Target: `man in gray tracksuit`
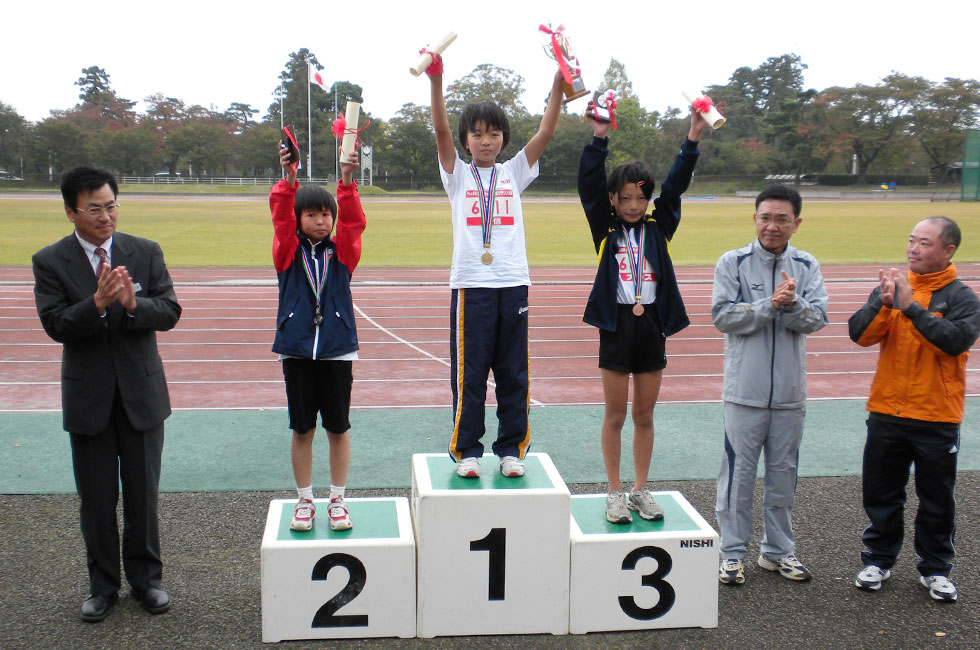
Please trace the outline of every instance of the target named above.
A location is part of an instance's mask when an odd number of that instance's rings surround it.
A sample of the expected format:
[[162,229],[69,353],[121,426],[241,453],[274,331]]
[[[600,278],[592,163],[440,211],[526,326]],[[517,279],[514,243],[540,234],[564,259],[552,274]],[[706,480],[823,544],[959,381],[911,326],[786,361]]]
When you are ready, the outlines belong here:
[[794,189],[774,185],[758,195],[753,217],[758,238],[748,245],[723,254],[716,265],[712,301],[712,323],[726,336],[723,391],[725,435],[723,456],[717,486],[716,513],[721,532],[719,581],[736,586],[744,582],[743,560],[751,537],[754,488],[760,452],[765,449],[764,528],[758,565],[794,581],[808,580],[812,575],[796,558],[791,520],[797,477],[798,451],[802,435],[806,395],[806,335],[827,325],[827,295],[817,259],[787,244],[800,225],[801,196]]

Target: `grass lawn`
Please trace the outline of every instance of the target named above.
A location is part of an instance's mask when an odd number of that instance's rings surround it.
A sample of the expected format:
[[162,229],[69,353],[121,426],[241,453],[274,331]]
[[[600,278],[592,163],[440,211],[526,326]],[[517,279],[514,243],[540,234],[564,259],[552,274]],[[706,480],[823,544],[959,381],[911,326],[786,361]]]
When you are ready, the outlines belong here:
[[[160,241],[170,266],[265,266],[271,264],[271,226],[265,196],[229,197],[217,200],[164,197],[128,200],[125,192],[120,194],[119,230]],[[980,261],[980,205],[968,203],[882,201],[804,201],[803,223],[791,243],[814,254],[821,263],[904,262],[905,241],[914,223],[923,217],[941,214],[957,220],[965,234],[956,261]],[[362,266],[449,266],[452,246],[449,204],[446,200],[372,201],[365,196],[364,207],[369,224],[363,240]],[[746,244],[754,238],[751,202],[685,201],[682,222],[671,248],[676,265],[713,265],[722,252]],[[577,202],[543,203],[528,201],[524,207],[529,259],[532,266],[590,266],[596,259],[582,210]],[[0,265],[29,265],[33,252],[72,231],[59,198],[48,196],[0,199]]]

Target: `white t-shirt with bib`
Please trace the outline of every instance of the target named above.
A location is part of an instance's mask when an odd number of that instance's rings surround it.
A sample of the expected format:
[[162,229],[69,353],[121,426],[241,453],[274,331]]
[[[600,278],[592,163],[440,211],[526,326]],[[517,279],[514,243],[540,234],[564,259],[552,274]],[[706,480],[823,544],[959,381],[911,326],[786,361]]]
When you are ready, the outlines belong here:
[[[639,228],[628,229],[629,243],[628,245],[621,226],[617,238],[617,248],[616,257],[618,268],[619,282],[617,286],[617,303],[631,305],[636,304],[635,293],[635,285],[629,258],[631,250],[634,255],[639,245]],[[640,292],[642,297],[639,303],[647,305],[656,301],[656,288],[658,279],[647,259],[642,256],[643,280]]]
[[[509,161],[495,164],[497,174],[490,247],[493,260],[491,264],[484,264],[480,259],[486,251],[483,244],[482,210],[479,190],[470,165],[464,162],[457,152],[452,174],[447,173],[440,163],[439,168],[443,184],[451,203],[454,245],[450,281],[450,288],[498,288],[514,286],[530,286],[520,194],[538,175],[538,162],[530,168],[523,149]],[[489,191],[491,169],[477,167],[485,192]]]

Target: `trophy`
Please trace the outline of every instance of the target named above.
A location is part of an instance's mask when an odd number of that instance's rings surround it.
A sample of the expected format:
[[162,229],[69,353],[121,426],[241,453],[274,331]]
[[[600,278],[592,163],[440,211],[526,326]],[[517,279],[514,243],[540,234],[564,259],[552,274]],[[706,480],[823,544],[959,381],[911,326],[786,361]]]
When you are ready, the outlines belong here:
[[551,35],[550,44],[544,46],[545,53],[551,58],[557,61],[563,78],[562,89],[565,96],[563,104],[589,94],[581,78],[581,73],[577,57],[573,53],[568,37],[564,33],[564,25],[559,25],[556,29],[552,30],[549,25],[540,25],[538,30]]

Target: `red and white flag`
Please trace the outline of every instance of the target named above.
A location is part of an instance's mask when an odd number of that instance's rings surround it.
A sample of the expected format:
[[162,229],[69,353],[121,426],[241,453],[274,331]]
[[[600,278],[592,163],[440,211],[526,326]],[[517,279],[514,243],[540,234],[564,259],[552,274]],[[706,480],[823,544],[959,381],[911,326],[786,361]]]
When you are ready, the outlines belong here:
[[320,87],[325,91],[329,92],[329,88],[321,72],[317,71],[312,64],[308,62],[308,72],[309,82]]

